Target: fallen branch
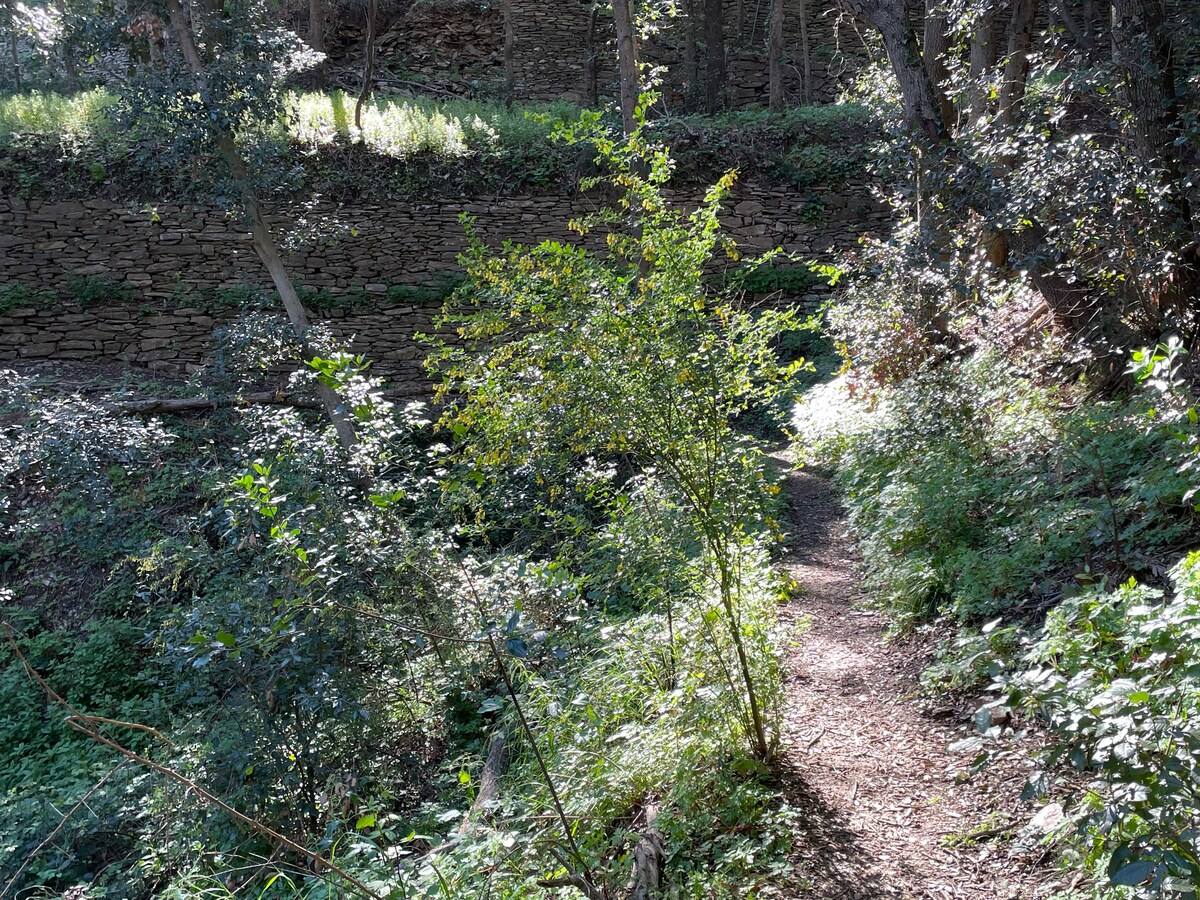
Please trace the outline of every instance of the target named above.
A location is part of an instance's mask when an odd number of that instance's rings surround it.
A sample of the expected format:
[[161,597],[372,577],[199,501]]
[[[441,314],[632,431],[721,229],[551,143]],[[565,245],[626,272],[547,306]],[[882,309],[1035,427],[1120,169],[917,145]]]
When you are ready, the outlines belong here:
[[127,415],[172,414],[205,410],[244,407],[254,405],[274,405],[304,408],[320,408],[321,404],[316,400],[278,391],[216,397],[169,398],[155,398],[124,403],[119,406],[120,412]]
[[480,778],[480,786],[472,803],[462,821],[459,831],[464,833],[470,825],[473,817],[478,811],[485,817],[490,817],[491,807],[499,797],[499,781],[507,767],[509,758],[507,733],[503,730],[494,733],[490,739],[487,756]]
[[649,804],[644,808],[647,824],[633,852],[634,858],[630,882],[628,887],[630,900],[647,900],[659,892],[662,880],[662,871],[665,858],[662,835],[654,825],[658,812],[657,806]]

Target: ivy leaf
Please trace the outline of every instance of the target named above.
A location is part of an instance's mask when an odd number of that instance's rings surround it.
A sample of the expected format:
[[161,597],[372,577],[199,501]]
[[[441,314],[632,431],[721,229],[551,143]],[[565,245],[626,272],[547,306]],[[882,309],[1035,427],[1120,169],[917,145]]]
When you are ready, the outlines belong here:
[[527,646],[524,640],[520,638],[511,638],[506,641],[506,646],[509,652],[515,657],[523,659],[527,657],[528,653]]
[[1157,864],[1151,860],[1137,860],[1125,865],[1109,875],[1110,881],[1113,885],[1136,886],[1142,884],[1154,871]]
[[236,639],[234,635],[227,631],[221,630],[216,633],[216,640],[226,647],[231,648],[236,645]]
[[366,829],[373,828],[376,823],[376,815],[368,813],[358,818],[355,825],[355,829],[360,831]]

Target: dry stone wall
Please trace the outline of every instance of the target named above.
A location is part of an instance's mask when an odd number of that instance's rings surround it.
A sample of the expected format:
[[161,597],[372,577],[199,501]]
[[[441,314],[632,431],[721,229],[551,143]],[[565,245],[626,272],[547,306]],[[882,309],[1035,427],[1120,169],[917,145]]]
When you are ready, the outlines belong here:
[[[212,357],[214,329],[235,312],[219,312],[195,299],[250,286],[267,291],[269,282],[242,228],[218,209],[179,204],[159,204],[154,210],[107,201],[43,202],[0,197],[0,297],[17,286],[56,297],[54,303],[19,306],[0,315],[0,364],[17,360],[62,359],[85,361],[117,360],[168,372],[193,372]],[[575,240],[566,223],[595,209],[599,199],[579,194],[497,198],[449,198],[425,202],[269,210],[280,234],[300,221],[321,223],[325,233],[293,235],[285,260],[302,285],[356,298],[356,304],[315,311],[314,316],[370,358],[398,394],[421,394],[428,388],[420,362],[427,350],[414,336],[432,330],[438,303],[413,301],[411,292],[390,292],[391,286],[428,286],[458,269],[457,257],[467,244],[459,214],[473,215],[479,235],[493,245],[507,239],[529,244],[547,239]],[[785,188],[739,186],[722,217],[727,229],[748,254],[778,247],[809,257],[828,258],[833,252],[853,246],[861,232],[880,229],[886,218],[863,182],[801,193]],[[81,284],[120,284],[129,299],[81,305]],[[816,295],[787,301],[815,302]]]

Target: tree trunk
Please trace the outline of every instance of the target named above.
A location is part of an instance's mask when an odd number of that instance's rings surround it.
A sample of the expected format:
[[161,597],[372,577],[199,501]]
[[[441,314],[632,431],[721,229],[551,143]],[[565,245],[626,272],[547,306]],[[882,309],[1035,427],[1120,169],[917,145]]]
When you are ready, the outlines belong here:
[[1023,98],[1029,69],[1029,55],[1033,42],[1035,21],[1038,13],[1039,0],[1015,0],[1008,41],[1008,57],[1004,72],[1000,93],[998,114],[1001,122],[1011,125],[1015,120],[1016,109]]
[[15,90],[20,91],[22,86],[21,72],[16,24],[16,5],[15,0],[7,0],[6,6],[6,15],[9,37],[9,47]]
[[[295,336],[301,345],[306,362],[315,356],[307,341],[308,321],[307,314],[283,263],[254,191],[247,167],[231,135],[224,133],[218,136],[219,151],[239,189],[245,212],[251,226],[252,242],[254,249],[270,275],[283,304]],[[186,63],[196,81],[201,97],[207,92],[207,70],[198,50],[180,0],[167,0],[170,19]],[[334,390],[318,381],[318,394],[342,446],[350,453],[357,447],[357,437],[344,405]]]
[[745,0],[735,0],[735,33],[736,39],[739,44],[744,42],[745,22]]
[[940,110],[941,105],[931,80],[924,66],[915,32],[907,20],[903,0],[839,0],[839,4],[844,11],[879,32],[901,92],[906,122],[911,130],[935,143],[941,142],[946,133]]
[[503,50],[503,59],[505,78],[505,92],[506,104],[511,107],[515,97],[515,81],[516,83],[514,52],[515,38],[515,31],[512,7],[512,0],[503,0],[504,41]]
[[118,408],[121,413],[127,415],[176,414],[231,408],[238,408],[255,405],[275,405],[299,408],[312,408],[321,406],[309,400],[282,392],[258,392],[242,395],[232,395],[216,397],[159,398],[121,403]]
[[706,66],[706,106],[708,114],[715,114],[722,109],[725,84],[725,50],[723,20],[723,0],[705,0]]
[[1094,4],[1093,0],[1084,0],[1082,7],[1081,20],[1081,28],[1086,38],[1089,51],[1089,58],[1094,58],[1097,42],[1097,22]]
[[940,115],[944,124],[948,127],[955,117],[954,108],[946,94],[946,86],[949,80],[949,72],[946,62],[946,57],[949,51],[948,22],[947,15],[943,4],[944,0],[926,0],[922,54],[923,64],[938,99]]
[[658,807],[648,803],[643,810],[647,824],[634,848],[632,868],[628,891],[630,900],[648,900],[660,894],[665,856],[663,836],[654,824],[658,814]]
[[1112,0],[1112,44],[1113,62],[1121,77],[1124,97],[1130,111],[1135,145],[1140,159],[1147,166],[1175,169],[1174,134],[1178,120],[1171,35],[1165,29],[1163,8],[1159,0]]
[[354,115],[355,125],[358,129],[362,129],[361,114],[363,108],[373,91],[373,86],[375,54],[375,33],[378,11],[378,0],[368,0],[366,31],[364,53],[364,69],[362,86],[356,102]]
[[772,112],[781,113],[784,108],[784,95],[782,74],[784,45],[783,32],[784,4],[783,0],[772,0],[770,13],[771,17],[769,39],[769,107]]
[[1090,31],[1086,24],[1082,25],[1076,21],[1069,7],[1069,0],[1052,0],[1049,7],[1052,20],[1055,15],[1061,20],[1064,29],[1071,37],[1078,48],[1089,55],[1093,49]]
[[699,17],[697,13],[697,5],[702,0],[682,0],[684,14],[686,21],[684,51],[684,70],[687,86],[687,105],[689,109],[694,108],[693,104],[698,95],[698,86],[700,82],[700,59],[697,21]]
[[983,0],[975,7],[976,13],[972,23],[969,56],[969,70],[971,82],[970,114],[973,118],[987,113],[990,103],[987,82],[997,62],[998,50],[998,26],[1000,6],[998,0]]
[[612,0],[617,42],[617,50],[620,86],[620,102],[623,130],[626,135],[631,134],[637,127],[635,115],[639,94],[639,70],[631,0]]
[[801,37],[802,67],[802,101],[807,104],[812,102],[811,51],[808,22],[808,0],[798,0],[798,7]]
[[[1173,42],[1161,0],[1111,0],[1111,34],[1113,63],[1122,80],[1122,92],[1129,109],[1135,149],[1142,164],[1148,168],[1160,170],[1175,217],[1174,227],[1177,233],[1177,245],[1194,248],[1194,222],[1175,140],[1180,128],[1176,89]],[[1161,307],[1178,311],[1194,300],[1200,273],[1197,269],[1194,250],[1185,250],[1159,300]]]
[[584,96],[587,103],[593,109],[599,106],[597,64],[596,41],[596,32],[598,21],[598,6],[594,3],[590,9],[585,44]]
[[[324,37],[324,12],[321,0],[309,0],[308,43],[312,50],[322,54],[326,52]],[[324,90],[326,81],[327,67],[327,61],[323,59],[314,70],[315,85],[318,90]]]

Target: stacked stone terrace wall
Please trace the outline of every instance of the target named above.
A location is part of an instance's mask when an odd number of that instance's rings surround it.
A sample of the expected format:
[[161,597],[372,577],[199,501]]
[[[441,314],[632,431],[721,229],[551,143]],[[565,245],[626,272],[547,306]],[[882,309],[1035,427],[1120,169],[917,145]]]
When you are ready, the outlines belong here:
[[[268,290],[271,285],[242,228],[216,208],[164,203],[153,209],[99,200],[55,203],[0,198],[0,298],[15,285],[55,295],[56,301],[11,309],[0,316],[0,364],[17,360],[64,359],[92,362],[118,360],[156,370],[181,373],[196,370],[212,356],[214,329],[235,313],[196,300],[247,286]],[[507,239],[529,244],[547,239],[573,240],[566,223],[596,208],[597,199],[585,196],[551,195],[492,199],[452,198],[426,202],[274,210],[270,212],[280,234],[300,216],[331,228],[324,237],[306,236],[289,249],[285,258],[294,278],[305,286],[358,297],[354,306],[314,312],[367,357],[399,393],[420,394],[428,388],[420,363],[427,350],[414,335],[431,331],[438,303],[388,298],[391,285],[430,286],[458,269],[457,256],[467,246],[459,214],[471,213],[481,236],[492,245]],[[748,254],[778,247],[813,258],[828,258],[833,252],[853,246],[861,232],[878,229],[886,219],[865,182],[803,193],[786,188],[738,187],[722,218],[727,229]],[[129,299],[85,306],[75,301],[88,284],[120,284]],[[816,294],[787,302],[816,302]],[[602,235],[588,238],[599,247]]]

